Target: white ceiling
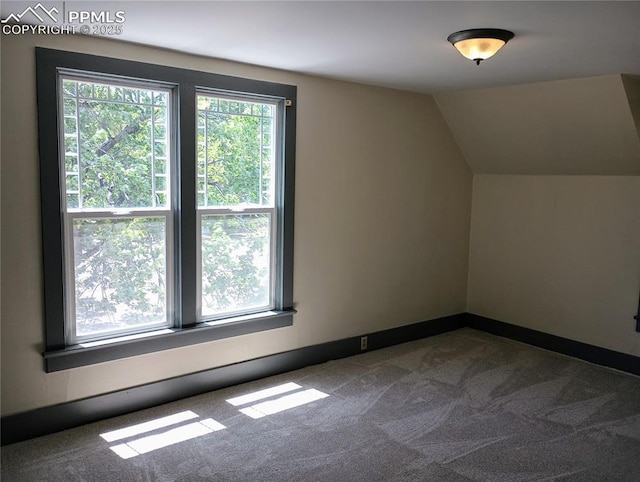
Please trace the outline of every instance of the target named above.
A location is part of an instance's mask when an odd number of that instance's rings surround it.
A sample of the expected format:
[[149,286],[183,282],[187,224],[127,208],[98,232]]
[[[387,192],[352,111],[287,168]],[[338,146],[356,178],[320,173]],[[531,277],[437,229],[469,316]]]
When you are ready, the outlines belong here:
[[[208,56],[394,88],[430,93],[621,73],[640,76],[640,1],[605,1],[601,2],[557,1],[438,2],[430,1],[286,1],[228,2],[206,1],[115,1],[74,2],[66,1],[65,9],[125,11],[124,34],[113,38]],[[494,57],[477,66],[457,53],[445,39],[451,32],[474,27],[502,28],[514,31],[516,37]],[[15,2],[2,1],[2,18],[15,8]],[[42,1],[46,6],[63,3]]]

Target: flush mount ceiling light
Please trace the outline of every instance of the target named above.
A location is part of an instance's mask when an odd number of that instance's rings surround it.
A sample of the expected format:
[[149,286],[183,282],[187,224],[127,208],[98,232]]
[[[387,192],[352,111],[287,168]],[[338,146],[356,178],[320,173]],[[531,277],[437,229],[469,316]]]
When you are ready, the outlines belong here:
[[456,32],[448,36],[447,40],[465,57],[476,62],[478,66],[481,61],[491,57],[503,46],[514,37],[514,33],[506,30],[489,28],[483,29],[472,29]]

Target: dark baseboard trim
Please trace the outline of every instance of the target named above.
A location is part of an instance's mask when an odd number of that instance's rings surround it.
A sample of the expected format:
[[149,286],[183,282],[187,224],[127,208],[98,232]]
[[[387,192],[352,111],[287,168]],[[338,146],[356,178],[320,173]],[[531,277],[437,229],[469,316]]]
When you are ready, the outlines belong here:
[[504,337],[590,362],[640,376],[640,357],[635,356],[584,343],[507,323],[478,315],[466,313],[466,326],[492,334]]
[[[6,445],[49,434],[215,390],[333,360],[360,354],[360,336],[358,336],[294,350],[148,384],[107,394],[51,406],[1,418],[1,444]],[[368,336],[368,351],[379,349],[468,327],[528,344],[640,376],[640,357],[630,355],[568,339],[469,313],[455,315],[372,333],[362,333]]]
[[[203,371],[111,393],[42,408],[1,418],[2,446],[140,410],[218,389],[286,372],[321,363],[362,353],[360,346],[360,336],[345,339],[298,349],[209,370]],[[362,333],[368,336],[368,351],[374,350],[455,330],[465,326],[466,313],[454,315],[373,333]]]

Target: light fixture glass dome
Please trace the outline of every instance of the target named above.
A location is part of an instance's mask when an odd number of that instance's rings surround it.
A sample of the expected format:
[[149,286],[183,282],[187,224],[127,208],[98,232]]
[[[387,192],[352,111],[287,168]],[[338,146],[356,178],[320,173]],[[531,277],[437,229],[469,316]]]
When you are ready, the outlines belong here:
[[499,29],[471,29],[453,33],[446,39],[465,57],[474,61],[479,65],[481,61],[491,57],[511,39],[515,36],[511,31]]

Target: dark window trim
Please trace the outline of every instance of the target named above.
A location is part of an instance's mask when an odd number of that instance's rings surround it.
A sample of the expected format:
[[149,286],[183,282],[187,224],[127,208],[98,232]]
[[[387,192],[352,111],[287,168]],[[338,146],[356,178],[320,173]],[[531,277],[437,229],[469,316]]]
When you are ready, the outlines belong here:
[[157,334],[149,333],[147,337],[131,340],[120,341],[116,338],[104,345],[85,347],[81,345],[69,346],[62,350],[50,351],[44,353],[46,372],[52,372],[160,351],[263,331],[280,328],[293,325],[294,310],[288,311],[274,311],[270,314],[250,315],[243,316],[241,321],[235,321],[215,326],[211,326],[206,323],[199,323],[195,328],[169,328],[173,333],[163,333]]
[[[49,372],[71,368],[291,325],[293,312],[293,245],[296,104],[297,87],[288,85],[159,65],[36,47],[36,60],[43,254],[45,325],[45,370]],[[57,97],[58,69],[67,69],[174,85],[175,117],[179,130],[176,147],[180,172],[176,181],[179,186],[175,223],[177,271],[176,278],[175,327],[173,333],[88,348],[66,345],[64,319],[64,265],[63,214],[60,199],[59,154]],[[269,96],[289,101],[284,114],[285,134],[284,144],[283,197],[277,208],[281,221],[278,284],[277,305],[270,315],[243,316],[243,321],[213,326],[196,321],[196,252],[195,139],[195,92],[201,88]]]

